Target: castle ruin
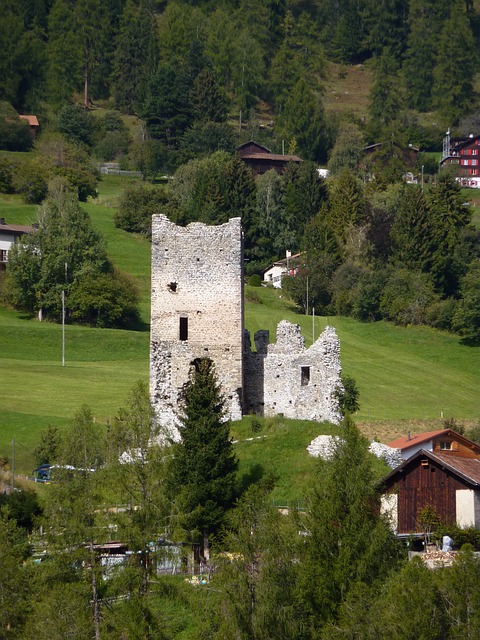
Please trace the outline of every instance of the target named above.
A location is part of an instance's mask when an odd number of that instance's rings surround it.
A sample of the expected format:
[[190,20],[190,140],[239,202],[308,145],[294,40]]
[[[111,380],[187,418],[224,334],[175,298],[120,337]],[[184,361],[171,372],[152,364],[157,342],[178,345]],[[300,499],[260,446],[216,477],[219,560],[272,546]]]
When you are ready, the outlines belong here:
[[243,296],[243,238],[240,217],[218,226],[210,226],[196,222],[184,227],[178,226],[162,214],[152,217],[152,280],[150,370],[150,390],[152,402],[160,423],[169,430],[173,437],[178,437],[177,427],[180,423],[178,407],[181,390],[188,378],[192,362],[197,358],[208,357],[213,361],[226,403],[227,416],[235,421],[248,412],[268,416],[282,414],[287,417],[338,423],[341,419],[336,392],[341,387],[340,372],[339,341],[333,328],[328,327],[314,344],[306,350],[299,326],[283,321],[278,325],[276,343],[269,344],[268,332],[260,331],[255,334],[256,351],[251,351],[249,331],[244,331]]

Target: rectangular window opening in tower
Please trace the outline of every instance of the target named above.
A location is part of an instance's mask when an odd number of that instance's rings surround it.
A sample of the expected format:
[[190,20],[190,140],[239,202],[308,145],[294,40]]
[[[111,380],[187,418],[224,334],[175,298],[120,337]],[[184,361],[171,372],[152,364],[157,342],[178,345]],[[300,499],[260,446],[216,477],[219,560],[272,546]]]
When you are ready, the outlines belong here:
[[306,386],[309,384],[310,380],[310,367],[306,366],[302,366],[301,369],[301,386]]
[[179,320],[179,340],[182,341],[187,341],[188,339],[188,317],[180,317]]

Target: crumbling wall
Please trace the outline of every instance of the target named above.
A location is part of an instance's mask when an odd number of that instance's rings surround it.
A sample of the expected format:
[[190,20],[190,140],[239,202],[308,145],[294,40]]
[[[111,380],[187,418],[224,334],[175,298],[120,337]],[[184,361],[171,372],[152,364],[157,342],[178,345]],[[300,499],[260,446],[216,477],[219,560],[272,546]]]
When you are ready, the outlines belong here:
[[216,373],[226,400],[226,408],[231,419],[240,419],[243,379],[242,342],[243,322],[243,251],[240,218],[235,218],[217,227],[194,222],[186,227],[175,226],[165,215],[155,215],[152,219],[152,287],[151,310],[150,388],[152,402],[161,424],[170,428],[174,434],[179,421],[179,398],[183,386],[188,379],[191,363],[195,358],[210,357],[215,364]]
[[337,424],[342,420],[336,393],[341,386],[340,344],[335,330],[328,326],[315,343],[306,349],[300,327],[284,320],[280,322],[277,328],[276,344],[268,344],[268,338],[265,331],[255,335],[257,351],[251,353],[249,340],[245,340],[245,402],[244,406],[245,412],[268,416],[282,414],[286,417],[291,418],[322,421],[327,420]]

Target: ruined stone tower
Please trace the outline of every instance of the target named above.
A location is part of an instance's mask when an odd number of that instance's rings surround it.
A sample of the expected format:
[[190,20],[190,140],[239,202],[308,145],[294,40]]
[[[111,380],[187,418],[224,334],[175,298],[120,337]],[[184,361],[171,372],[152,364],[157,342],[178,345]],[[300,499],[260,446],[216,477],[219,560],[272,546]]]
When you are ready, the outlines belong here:
[[276,342],[270,344],[267,330],[255,333],[256,352],[251,352],[249,332],[243,333],[243,246],[240,217],[218,226],[207,226],[201,223],[193,223],[184,228],[176,225],[163,215],[155,215],[152,220],[152,277],[150,379],[151,399],[160,423],[169,429],[173,437],[179,437],[179,400],[182,388],[188,378],[191,365],[196,358],[209,357],[215,364],[216,373],[225,398],[228,417],[233,420],[241,419],[242,412],[268,416],[282,414],[287,417],[309,420],[339,422],[341,418],[337,394],[338,389],[342,387],[339,340],[333,328],[327,327],[315,343],[306,350],[299,326],[283,321],[278,324]]
[[243,244],[240,218],[233,218],[227,223],[217,226],[193,223],[184,228],[176,225],[163,215],[155,215],[152,219],[152,276],[150,377],[151,399],[161,424],[170,428],[174,436],[178,419],[178,400],[182,387],[187,380],[192,361],[201,357],[210,357],[215,364],[216,373],[226,400],[226,406],[230,419],[241,419],[241,410],[243,379],[242,343],[243,331]]

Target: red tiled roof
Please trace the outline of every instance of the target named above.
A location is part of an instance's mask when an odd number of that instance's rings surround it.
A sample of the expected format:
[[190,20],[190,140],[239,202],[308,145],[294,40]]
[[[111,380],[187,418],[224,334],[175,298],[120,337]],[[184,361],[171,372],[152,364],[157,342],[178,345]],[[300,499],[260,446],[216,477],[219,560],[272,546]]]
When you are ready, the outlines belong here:
[[19,115],[19,119],[26,120],[30,126],[39,126],[38,118],[34,115]]
[[441,430],[436,430],[419,434],[415,434],[408,436],[403,436],[395,440],[388,443],[387,444],[389,447],[403,450],[416,445],[426,442],[430,440],[434,437],[444,434],[446,435],[450,430],[448,429],[443,429]]

